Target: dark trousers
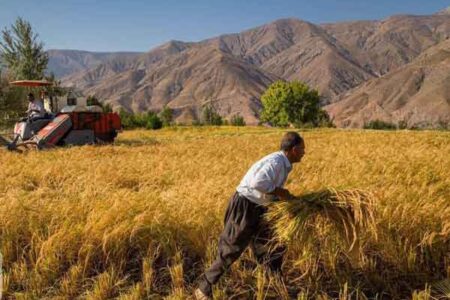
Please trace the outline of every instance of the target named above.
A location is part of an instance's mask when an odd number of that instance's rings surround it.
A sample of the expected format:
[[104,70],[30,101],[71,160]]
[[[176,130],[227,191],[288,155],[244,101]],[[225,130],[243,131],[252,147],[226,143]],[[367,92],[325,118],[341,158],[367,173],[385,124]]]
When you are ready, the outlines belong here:
[[270,226],[264,222],[263,217],[268,208],[254,203],[236,192],[230,200],[225,214],[224,225],[224,229],[219,238],[218,251],[217,257],[210,267],[204,274],[199,286],[203,293],[211,296],[212,290],[212,285],[218,281],[224,272],[228,270],[231,265],[242,253],[249,244],[258,262],[267,267],[270,271],[280,273],[282,262],[285,247],[271,243],[273,234]]

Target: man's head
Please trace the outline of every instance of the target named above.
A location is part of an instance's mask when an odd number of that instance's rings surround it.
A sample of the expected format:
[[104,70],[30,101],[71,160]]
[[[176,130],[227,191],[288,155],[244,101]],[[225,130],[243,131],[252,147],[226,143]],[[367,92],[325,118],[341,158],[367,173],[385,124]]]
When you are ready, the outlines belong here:
[[305,153],[305,144],[303,138],[296,132],[287,132],[283,137],[281,141],[280,150],[284,151],[288,159],[291,163],[295,163],[300,162]]
[[29,93],[27,96],[28,101],[32,102],[33,100],[34,102],[35,97],[34,99],[34,94],[33,93]]

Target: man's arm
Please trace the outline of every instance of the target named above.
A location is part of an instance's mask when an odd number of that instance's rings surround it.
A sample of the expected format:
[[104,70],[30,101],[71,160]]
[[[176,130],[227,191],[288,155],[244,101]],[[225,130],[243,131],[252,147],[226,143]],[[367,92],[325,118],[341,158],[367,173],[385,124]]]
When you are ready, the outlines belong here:
[[289,190],[282,188],[276,187],[271,193],[267,193],[273,195],[274,195],[283,200],[291,200],[295,199],[295,196],[290,193]]
[[282,168],[282,164],[267,164],[261,168],[257,173],[253,179],[250,183],[251,187],[256,189],[264,193],[277,196],[280,199],[287,200],[291,200],[295,197],[286,189],[275,186],[275,179],[281,171],[280,168]]
[[34,103],[29,103],[27,113],[35,112],[38,113],[43,113],[41,112],[45,111],[43,105],[38,102]]

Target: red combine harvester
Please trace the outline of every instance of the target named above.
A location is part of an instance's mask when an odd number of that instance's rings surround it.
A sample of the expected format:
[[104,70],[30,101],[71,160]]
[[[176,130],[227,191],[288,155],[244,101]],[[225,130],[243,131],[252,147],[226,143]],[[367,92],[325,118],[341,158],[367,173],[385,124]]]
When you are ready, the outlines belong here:
[[[6,147],[10,150],[22,151],[28,149],[43,149],[58,146],[112,143],[116,137],[118,133],[122,129],[120,117],[117,113],[104,113],[100,106],[92,106],[78,105],[76,98],[69,99],[61,101],[47,97],[46,109],[50,110],[45,118],[32,119],[30,116],[15,124],[13,138]],[[37,87],[51,86],[52,82],[42,81],[29,80],[25,81],[16,81],[9,83],[16,86]]]

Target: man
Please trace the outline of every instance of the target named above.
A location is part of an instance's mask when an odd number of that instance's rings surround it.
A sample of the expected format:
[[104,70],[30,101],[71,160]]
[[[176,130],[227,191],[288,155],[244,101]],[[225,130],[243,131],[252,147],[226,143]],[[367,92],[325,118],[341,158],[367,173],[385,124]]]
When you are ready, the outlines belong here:
[[263,220],[263,215],[267,210],[266,205],[273,201],[281,200],[290,200],[294,198],[288,190],[283,188],[289,173],[292,169],[292,164],[300,162],[305,153],[305,145],[303,140],[297,132],[288,132],[282,137],[280,151],[268,155],[257,162],[250,168],[240,183],[230,201],[225,214],[224,229],[219,238],[218,251],[218,257],[204,274],[195,295],[197,299],[210,299],[212,292],[212,286],[218,281],[221,276],[242,253],[249,244],[258,261],[274,273],[280,273],[285,248],[280,246],[276,247],[269,247],[269,243],[272,237],[272,230]]
[[41,101],[43,104],[46,115],[48,115],[52,114],[53,109],[52,108],[52,100],[49,96],[48,92],[46,91],[42,91],[41,94]]
[[44,118],[46,113],[44,107],[43,103],[38,99],[34,99],[34,94],[30,93],[29,93],[27,97],[27,98],[29,102],[27,111],[26,111],[28,115],[28,120],[31,121],[38,119]]

